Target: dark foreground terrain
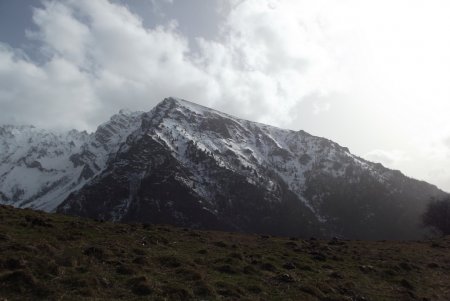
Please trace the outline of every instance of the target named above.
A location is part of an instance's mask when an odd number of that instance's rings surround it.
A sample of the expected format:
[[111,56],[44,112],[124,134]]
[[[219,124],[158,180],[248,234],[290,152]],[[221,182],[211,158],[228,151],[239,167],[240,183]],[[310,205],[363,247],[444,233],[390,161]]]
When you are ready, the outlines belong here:
[[450,300],[450,238],[422,242],[321,240],[272,237],[192,230],[165,226],[115,224],[0,206],[0,300],[244,300]]

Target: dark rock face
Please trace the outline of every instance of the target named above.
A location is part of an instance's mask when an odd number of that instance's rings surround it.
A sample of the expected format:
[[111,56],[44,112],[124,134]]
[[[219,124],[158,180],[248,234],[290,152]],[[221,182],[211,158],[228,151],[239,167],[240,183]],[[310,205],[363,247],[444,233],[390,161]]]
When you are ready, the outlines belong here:
[[[177,176],[188,172],[175,160],[170,155],[164,147],[150,137],[145,137],[131,147],[126,154],[120,154],[102,174],[87,185],[79,192],[71,196],[59,209],[65,213],[79,215],[106,220],[132,221],[175,224],[187,226],[197,225],[203,228],[217,228],[219,224],[216,217],[210,212],[202,208],[198,201],[199,197],[179,180]],[[103,200],[98,202],[93,200]]]
[[[329,140],[309,135],[303,131],[295,132],[238,119],[228,115],[181,100],[168,98],[151,111],[139,117],[142,121],[140,127],[129,135],[108,160],[104,169],[95,176],[88,174],[85,178],[94,177],[87,184],[72,194],[58,207],[57,212],[115,221],[135,221],[147,223],[168,223],[186,227],[227,230],[307,237],[312,236],[381,239],[420,238],[419,217],[430,197],[445,194],[434,186],[408,178],[399,172],[389,170],[380,165],[366,161],[351,154],[347,149]],[[113,130],[105,126],[98,134],[107,137]],[[74,156],[70,160],[80,165],[84,162],[83,157]]]

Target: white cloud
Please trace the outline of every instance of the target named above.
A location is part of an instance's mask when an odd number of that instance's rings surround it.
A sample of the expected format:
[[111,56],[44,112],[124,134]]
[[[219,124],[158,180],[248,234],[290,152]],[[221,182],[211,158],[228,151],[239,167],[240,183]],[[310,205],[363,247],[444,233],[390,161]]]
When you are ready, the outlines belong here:
[[122,107],[128,107],[135,109],[149,110],[156,102],[169,95],[180,95],[193,99],[209,89],[203,89],[209,80],[202,71],[186,58],[189,51],[187,40],[177,33],[175,22],[164,28],[145,29],[139,17],[130,13],[126,8],[104,0],[96,1],[68,1],[59,2],[44,2],[43,9],[35,9],[33,19],[38,27],[38,31],[28,33],[29,38],[41,41],[41,52],[46,58],[42,64],[38,64],[18,55],[19,51],[4,46],[0,47],[0,104],[2,108],[0,118],[2,122],[32,123],[39,126],[52,127],[75,127],[92,129]]
[[446,145],[449,149],[450,151],[450,137],[449,137],[445,139],[444,140],[444,145]]
[[[315,93],[326,94],[328,90],[337,89],[339,81],[331,80],[336,73],[333,66],[332,52],[321,46],[320,24],[313,20],[308,31],[295,14],[288,14],[293,5],[280,5],[276,2],[248,1],[234,5],[221,28],[222,35],[220,40],[198,39],[199,49],[196,54],[191,53],[187,39],[178,32],[176,22],[150,29],[144,27],[141,19],[123,6],[106,1],[68,0],[64,1],[45,1],[43,8],[34,9],[33,19],[38,28],[36,32],[28,32],[29,37],[41,43],[40,51],[47,59],[40,65],[22,58],[12,59],[16,50],[2,48],[2,54],[20,75],[21,79],[1,89],[6,95],[0,99],[0,103],[13,102],[11,109],[16,115],[17,122],[28,122],[51,127],[60,126],[68,127],[79,126],[92,128],[121,107],[126,106],[132,109],[148,110],[163,97],[174,95],[186,98],[251,119],[288,126],[294,121],[288,112],[304,97]],[[61,109],[62,105],[70,107],[83,107],[71,112],[68,117],[63,109],[56,118],[42,119],[42,115],[54,113]],[[40,81],[20,68],[25,65],[34,69],[43,76]],[[36,103],[32,114],[18,103]],[[317,104],[314,112],[326,110],[329,104]],[[24,91],[7,99],[9,89]],[[76,97],[76,90],[85,91]]]
[[51,125],[56,126],[63,124],[65,120],[75,126],[83,128],[87,127],[86,119],[93,113],[89,100],[92,96],[89,80],[73,64],[62,58],[54,57],[43,65],[39,66],[25,58],[20,56],[7,47],[0,46],[0,104],[2,109],[0,114],[3,122],[34,124],[41,126]]
[[331,104],[328,102],[315,102],[313,106],[314,106],[314,110],[313,111],[314,115],[317,115],[323,112],[329,111],[331,107]]
[[90,34],[88,26],[75,17],[75,11],[63,3],[44,1],[44,8],[34,9],[33,18],[34,23],[38,26],[39,31],[33,32],[28,30],[26,33],[29,38],[41,41],[43,42],[41,51],[50,56],[57,55],[65,58],[78,65],[83,64],[85,57],[86,48],[89,46]]

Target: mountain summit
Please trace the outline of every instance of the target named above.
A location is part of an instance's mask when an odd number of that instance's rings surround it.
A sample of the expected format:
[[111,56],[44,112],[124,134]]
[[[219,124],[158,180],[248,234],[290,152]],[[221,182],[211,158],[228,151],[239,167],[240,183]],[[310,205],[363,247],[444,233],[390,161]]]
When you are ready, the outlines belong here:
[[303,131],[286,130],[237,118],[184,100],[168,97],[147,113],[122,111],[100,126],[93,135],[74,131],[59,135],[30,128],[0,127],[0,202],[21,207],[29,207],[106,220],[130,222],[165,223],[188,227],[274,234],[290,236],[341,236],[351,238],[382,239],[415,238],[420,236],[419,218],[430,197],[444,195],[442,191],[432,185],[406,177],[398,171],[390,170],[377,163],[369,162],[350,153],[348,149],[326,139],[313,136]]

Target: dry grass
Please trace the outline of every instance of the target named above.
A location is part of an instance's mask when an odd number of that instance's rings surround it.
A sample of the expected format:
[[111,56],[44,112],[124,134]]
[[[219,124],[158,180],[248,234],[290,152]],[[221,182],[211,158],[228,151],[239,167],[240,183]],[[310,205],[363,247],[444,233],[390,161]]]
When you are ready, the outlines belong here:
[[450,238],[428,241],[409,242],[383,241],[304,240],[300,239],[193,230],[164,226],[115,224],[0,206],[0,300],[450,300]]

